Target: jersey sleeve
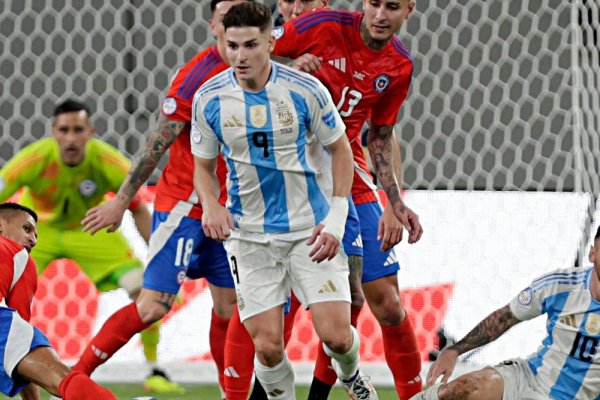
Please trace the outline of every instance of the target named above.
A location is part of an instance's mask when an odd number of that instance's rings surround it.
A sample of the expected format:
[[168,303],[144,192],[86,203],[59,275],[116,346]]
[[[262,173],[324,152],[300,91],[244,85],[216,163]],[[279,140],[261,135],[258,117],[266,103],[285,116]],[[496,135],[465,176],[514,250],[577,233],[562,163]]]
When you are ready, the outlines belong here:
[[413,69],[413,65],[411,61],[407,60],[404,65],[400,66],[402,73],[399,78],[394,81],[390,82],[387,75],[383,74],[376,78],[375,86],[380,85],[383,87],[387,84],[391,85],[383,94],[381,98],[371,109],[371,124],[374,126],[391,125],[395,125],[397,121],[400,109],[408,94],[412,77]]
[[294,59],[303,54],[299,40],[299,35],[291,21],[288,22],[273,28],[272,35],[276,40],[274,49],[272,53],[277,56],[290,58]]
[[194,98],[192,110],[192,120],[190,136],[191,142],[191,151],[193,155],[201,158],[212,159],[218,157],[219,148],[218,139],[215,133],[215,119],[211,118],[217,111],[219,101],[218,97],[214,97],[204,104],[205,102],[199,91]]
[[523,321],[532,319],[543,314],[544,313],[543,309],[544,301],[549,295],[548,290],[551,290],[547,287],[534,284],[544,279],[553,273],[549,273],[538,278],[532,282],[515,297],[511,301],[509,304],[511,310],[518,319]]
[[8,161],[0,171],[0,203],[4,202],[16,192],[20,188],[26,186],[34,180],[40,173],[44,167],[44,163],[45,155],[42,147],[36,144],[25,147],[16,154]]
[[24,320],[29,321],[31,316],[31,305],[37,286],[37,270],[36,265],[32,257],[23,249],[13,257],[13,279],[16,279],[14,274],[18,274],[16,282],[9,291],[6,301],[7,306],[16,310]]
[[345,126],[342,119],[337,110],[329,93],[323,85],[317,80],[313,78],[317,84],[317,89],[311,98],[309,96],[309,101],[312,118],[311,121],[311,130],[317,137],[322,144],[326,146],[334,142],[345,134]]

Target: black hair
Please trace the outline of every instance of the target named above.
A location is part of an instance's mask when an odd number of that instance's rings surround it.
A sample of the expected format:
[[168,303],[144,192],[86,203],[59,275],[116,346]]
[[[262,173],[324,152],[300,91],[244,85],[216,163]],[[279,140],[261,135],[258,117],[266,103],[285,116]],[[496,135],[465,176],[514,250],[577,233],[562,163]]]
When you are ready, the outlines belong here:
[[59,115],[65,113],[84,111],[86,112],[88,117],[91,115],[90,109],[87,105],[82,102],[75,100],[71,99],[67,99],[67,100],[57,105],[55,108],[53,116],[56,118]]
[[233,6],[225,15],[223,21],[224,27],[226,31],[229,27],[258,27],[261,33],[271,29],[272,25],[272,14],[270,8],[262,4],[254,2],[245,2]]
[[595,235],[594,240],[598,239],[599,237],[600,239],[600,226],[599,226]]
[[17,203],[8,202],[0,204],[0,216],[8,220],[12,219],[12,218],[16,212],[25,212],[33,217],[34,221],[38,222],[38,217],[36,213],[31,209],[25,206],[19,204]]
[[[213,14],[216,8],[216,5],[221,2],[226,1],[233,1],[231,0],[211,0],[210,6],[211,14]],[[249,1],[254,1],[252,0],[246,0]]]

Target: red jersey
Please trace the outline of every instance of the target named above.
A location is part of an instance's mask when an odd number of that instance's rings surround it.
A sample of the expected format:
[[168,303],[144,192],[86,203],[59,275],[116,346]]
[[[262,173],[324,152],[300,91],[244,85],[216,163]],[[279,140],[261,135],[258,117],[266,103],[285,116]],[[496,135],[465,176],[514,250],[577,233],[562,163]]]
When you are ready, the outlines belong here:
[[0,306],[6,306],[15,309],[24,320],[29,321],[31,314],[31,303],[37,287],[37,267],[25,248],[17,243],[4,237],[0,236]]
[[[170,212],[179,202],[193,202],[194,206],[189,214],[191,218],[201,219],[202,211],[193,187],[194,160],[190,148],[190,131],[192,103],[195,93],[203,83],[229,67],[221,57],[215,45],[198,54],[182,68],[178,70],[172,82],[162,106],[162,113],[169,119],[180,122],[185,122],[185,126],[177,138],[170,147],[169,159],[156,186],[156,195],[154,203],[155,210]],[[226,167],[223,160],[218,157],[217,174],[221,183],[221,191],[220,199],[223,204],[227,195],[223,184],[226,174]]]
[[356,205],[378,200],[376,189],[369,171],[361,144],[360,135],[364,122],[370,117],[372,125],[392,125],[396,123],[399,110],[407,95],[412,77],[413,63],[411,55],[395,35],[381,51],[375,51],[367,48],[360,35],[360,28],[364,14],[340,10],[320,9],[303,15],[288,22],[282,26],[274,28],[273,33],[277,40],[273,54],[290,58],[297,58],[304,54],[309,53],[322,58],[321,68],[313,74],[328,88],[347,129],[346,132],[353,151],[355,166],[352,194]]

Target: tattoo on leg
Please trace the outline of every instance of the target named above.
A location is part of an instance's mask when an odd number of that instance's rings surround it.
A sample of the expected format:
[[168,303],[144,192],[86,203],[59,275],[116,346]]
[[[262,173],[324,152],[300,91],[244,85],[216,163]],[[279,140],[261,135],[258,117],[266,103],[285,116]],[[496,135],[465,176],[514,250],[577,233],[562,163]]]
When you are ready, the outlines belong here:
[[154,301],[163,307],[168,312],[171,308],[174,301],[176,297],[176,294],[173,294],[164,292],[160,292],[160,298],[155,300]]

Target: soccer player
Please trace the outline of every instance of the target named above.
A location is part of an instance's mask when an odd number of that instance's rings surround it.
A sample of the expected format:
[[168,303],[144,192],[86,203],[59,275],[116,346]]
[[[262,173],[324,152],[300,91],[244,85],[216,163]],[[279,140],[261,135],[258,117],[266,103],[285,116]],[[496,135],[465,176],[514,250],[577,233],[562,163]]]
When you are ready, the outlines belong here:
[[51,348],[47,339],[41,331],[28,323],[31,313],[31,304],[37,285],[37,272],[35,262],[28,254],[37,243],[37,214],[27,207],[14,203],[2,203],[0,209],[0,350],[3,355],[0,359],[0,391],[11,398],[20,393],[24,400],[36,400],[40,398],[39,385],[52,394],[67,400],[117,399],[111,392],[95,383],[87,376],[79,372],[73,372],[59,360],[56,354]]
[[[195,95],[192,113],[192,151],[195,157],[195,186],[205,211],[203,228],[207,236],[225,241],[237,291],[240,316],[253,339],[256,351],[255,372],[269,398],[295,399],[293,371],[283,349],[283,308],[291,289],[310,308],[316,332],[335,361],[333,365],[347,390],[356,398],[367,399],[377,398],[374,389],[358,370],[359,337],[350,324],[348,266],[339,246],[344,233],[351,182],[351,153],[342,122],[325,88],[314,78],[270,61],[269,56],[274,44],[271,34],[271,13],[266,6],[255,3],[243,3],[231,8],[223,20],[227,43],[227,55],[232,67],[204,84]],[[228,195],[227,210],[217,201],[218,183],[214,175],[219,146],[228,164]]]
[[[430,368],[427,378],[428,389],[417,395],[412,399],[553,399],[557,400],[578,399],[598,399],[600,395],[600,228],[598,228],[588,259],[594,265],[584,268],[559,269],[537,278],[506,305],[490,314],[457,343],[444,349]],[[507,360],[497,365],[466,374],[446,384],[453,371],[459,355],[481,347],[495,340],[518,323],[545,314],[547,319],[546,325],[548,334],[537,351],[525,359],[519,358]],[[435,383],[439,376],[443,376],[441,383]]]
[[288,21],[299,16],[308,11],[311,11],[317,8],[327,7],[328,3],[328,0],[278,0],[277,5],[278,11],[284,22]]
[[[130,163],[117,149],[95,138],[95,130],[90,122],[91,113],[87,105],[75,100],[67,100],[55,106],[52,128],[52,137],[42,139],[22,149],[0,170],[0,201],[5,201],[19,189],[24,188],[19,203],[36,210],[40,216],[38,230],[42,239],[33,251],[32,256],[36,261],[39,273],[43,272],[54,259],[66,258],[73,259],[101,292],[123,287],[133,299],[140,293],[144,265],[134,255],[127,241],[120,233],[112,235],[103,230],[93,237],[81,231],[80,222],[88,210],[104,201],[106,193],[116,191],[125,178]],[[168,380],[162,371],[155,366],[160,326],[154,325],[141,335],[147,361],[154,367],[146,382],[148,389],[164,392],[181,391],[181,386]],[[136,226],[146,241],[149,237],[151,217],[145,205],[138,197],[127,205],[132,212]]]
[[[421,363],[414,332],[399,296],[397,274],[399,267],[392,247],[401,240],[403,226],[409,231],[408,243],[414,243],[420,239],[422,229],[416,214],[401,199],[394,153],[398,146],[393,133],[399,109],[407,95],[413,71],[413,64],[410,54],[395,35],[413,11],[415,4],[413,0],[363,0],[364,13],[324,9],[312,11],[296,18],[273,31],[277,41],[274,51],[275,55],[296,59],[296,66],[304,70],[310,70],[329,90],[346,126],[354,157],[355,168],[352,194],[359,216],[364,258],[362,281],[366,299],[381,327],[386,360],[392,372],[399,398],[404,400],[421,390],[420,370]],[[370,123],[367,138],[368,148],[379,182],[387,194],[389,205],[382,211],[376,188],[369,173],[360,138],[361,129],[368,118]],[[318,366],[314,374],[327,383],[326,368],[320,374]]]
[[[135,161],[115,198],[89,211],[83,221],[84,229],[94,233],[108,225],[110,231],[116,230],[131,199],[152,173],[166,150],[170,148],[170,155],[156,188],[151,238],[149,244],[149,259],[140,296],[135,302],[118,311],[109,318],[89,345],[75,367],[89,374],[149,324],[164,317],[170,309],[178,291],[186,276],[193,278],[206,277],[213,300],[213,308],[209,337],[212,356],[217,366],[221,388],[224,388],[224,349],[227,335],[236,335],[245,329],[241,323],[228,324],[236,302],[234,286],[223,244],[206,237],[202,232],[202,209],[193,190],[193,160],[190,150],[190,136],[191,106],[194,93],[208,79],[228,68],[225,56],[225,44],[222,19],[229,8],[244,0],[211,0],[212,19],[209,24],[218,43],[200,52],[177,72],[166,95],[157,122],[150,133],[145,147]],[[224,183],[225,165],[219,162],[219,173]],[[98,357],[95,348],[107,357]],[[223,201],[226,194],[222,188]]]

